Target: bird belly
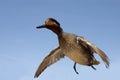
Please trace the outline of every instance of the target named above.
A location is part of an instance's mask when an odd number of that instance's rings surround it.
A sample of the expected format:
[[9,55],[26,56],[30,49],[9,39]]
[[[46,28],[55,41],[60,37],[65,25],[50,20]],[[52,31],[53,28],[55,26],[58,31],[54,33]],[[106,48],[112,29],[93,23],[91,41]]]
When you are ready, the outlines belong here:
[[90,56],[89,56],[87,52],[78,50],[77,49],[71,50],[73,49],[66,51],[66,50],[62,52],[66,55],[64,56],[66,56],[73,60],[75,62],[79,64],[85,65],[89,65],[90,64],[89,60],[88,60]]

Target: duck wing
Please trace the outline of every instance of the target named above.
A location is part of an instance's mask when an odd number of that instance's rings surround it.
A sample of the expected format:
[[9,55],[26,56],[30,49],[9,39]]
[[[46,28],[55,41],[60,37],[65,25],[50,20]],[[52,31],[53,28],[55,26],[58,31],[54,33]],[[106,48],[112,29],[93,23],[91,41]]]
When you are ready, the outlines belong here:
[[101,50],[98,48],[93,44],[84,38],[80,36],[77,37],[77,42],[81,43],[84,47],[88,47],[90,50],[91,51],[93,52],[91,53],[95,53],[99,55],[102,59],[105,64],[106,68],[108,68],[110,63],[109,64],[109,59],[105,53]]
[[39,66],[36,72],[34,77],[38,77],[46,68],[59,60],[64,57],[64,54],[61,53],[61,50],[59,46],[58,47],[51,51],[49,55],[45,57],[41,64]]

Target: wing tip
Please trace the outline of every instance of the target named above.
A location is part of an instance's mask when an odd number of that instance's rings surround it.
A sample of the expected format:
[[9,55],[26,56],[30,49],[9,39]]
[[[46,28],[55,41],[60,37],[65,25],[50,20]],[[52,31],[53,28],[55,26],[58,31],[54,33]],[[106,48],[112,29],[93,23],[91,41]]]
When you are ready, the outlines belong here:
[[36,74],[35,73],[34,78],[38,78],[39,75]]
[[107,69],[108,67],[109,69],[110,64],[110,60],[107,56],[104,58],[102,58]]
[[109,68],[110,65],[109,58],[105,64],[106,68]]

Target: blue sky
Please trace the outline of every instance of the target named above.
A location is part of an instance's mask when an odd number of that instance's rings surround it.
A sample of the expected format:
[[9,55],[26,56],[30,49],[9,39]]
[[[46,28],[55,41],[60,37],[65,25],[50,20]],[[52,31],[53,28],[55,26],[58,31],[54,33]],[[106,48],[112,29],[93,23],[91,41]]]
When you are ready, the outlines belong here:
[[[60,79],[73,80],[108,80],[116,80],[120,79],[120,75],[119,77],[120,71],[120,57],[119,59],[120,53],[120,41],[120,5],[120,1],[118,0],[65,0],[12,0],[1,0],[0,3],[0,80],[62,80]],[[83,36],[90,41],[100,48],[109,56],[111,64],[109,69],[106,69],[103,63],[100,58],[96,55],[95,55],[101,62],[101,64],[97,66],[94,66],[98,69],[95,71],[90,67],[79,65],[77,65],[77,69],[79,73],[77,76],[75,72],[74,73],[73,66],[74,62],[70,60],[70,59],[66,57],[53,65],[49,67],[36,79],[33,78],[35,72],[38,66],[45,56],[49,54],[50,51],[58,45],[57,38],[55,34],[54,34],[50,31],[46,29],[36,30],[36,26],[43,24],[45,19],[49,17],[52,17],[58,20],[61,24],[61,26],[64,30],[65,31],[73,33],[78,35]]]

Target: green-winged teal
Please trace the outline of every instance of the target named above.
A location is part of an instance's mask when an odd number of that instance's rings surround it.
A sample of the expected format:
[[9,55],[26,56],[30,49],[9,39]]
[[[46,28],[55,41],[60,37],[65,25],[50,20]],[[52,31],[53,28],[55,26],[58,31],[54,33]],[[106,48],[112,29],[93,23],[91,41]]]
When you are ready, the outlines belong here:
[[102,59],[106,66],[107,69],[109,66],[109,60],[107,56],[103,51],[98,48],[93,44],[84,38],[80,36],[77,36],[77,35],[65,32],[63,30],[60,26],[59,22],[53,18],[48,18],[45,22],[45,24],[37,27],[37,29],[42,28],[46,28],[52,31],[57,35],[59,43],[59,46],[51,51],[49,55],[45,57],[41,64],[39,66],[36,72],[34,77],[38,77],[46,68],[56,62],[62,58],[64,58],[64,56],[66,56],[75,62],[74,65],[74,69],[77,74],[79,73],[76,70],[76,63],[88,66],[90,66],[94,69],[97,69],[92,65],[98,65],[100,62],[95,59],[94,54],[95,53],[99,55]]

